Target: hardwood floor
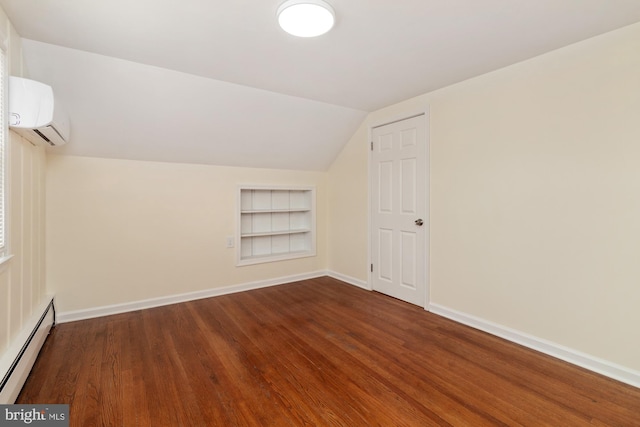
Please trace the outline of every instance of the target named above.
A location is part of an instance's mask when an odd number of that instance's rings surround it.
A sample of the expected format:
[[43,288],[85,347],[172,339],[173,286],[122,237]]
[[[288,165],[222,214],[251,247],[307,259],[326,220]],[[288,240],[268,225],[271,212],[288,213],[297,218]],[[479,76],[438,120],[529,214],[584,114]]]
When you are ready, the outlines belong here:
[[320,278],[275,287],[56,326],[46,342],[17,403],[70,403],[71,426],[510,426],[640,426],[640,389],[628,386],[429,313],[420,308],[328,278]]

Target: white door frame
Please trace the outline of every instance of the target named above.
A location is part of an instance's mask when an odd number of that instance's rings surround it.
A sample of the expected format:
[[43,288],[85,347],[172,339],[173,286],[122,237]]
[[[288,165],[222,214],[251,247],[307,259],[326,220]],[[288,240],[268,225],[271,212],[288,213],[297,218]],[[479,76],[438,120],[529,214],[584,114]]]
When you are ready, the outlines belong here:
[[423,109],[410,111],[373,122],[368,126],[368,137],[366,142],[368,154],[368,198],[367,202],[368,240],[368,254],[367,273],[368,289],[373,290],[372,274],[370,266],[372,265],[372,255],[371,251],[372,241],[372,223],[371,214],[372,210],[371,201],[372,175],[372,150],[369,148],[373,140],[373,129],[400,121],[423,115],[424,117],[426,130],[425,134],[426,142],[425,152],[426,157],[425,162],[427,168],[425,188],[427,189],[424,223],[425,223],[425,268],[426,270],[424,276],[426,281],[425,286],[425,293],[422,306],[427,311],[430,303],[430,171],[430,120],[429,107],[428,105]]

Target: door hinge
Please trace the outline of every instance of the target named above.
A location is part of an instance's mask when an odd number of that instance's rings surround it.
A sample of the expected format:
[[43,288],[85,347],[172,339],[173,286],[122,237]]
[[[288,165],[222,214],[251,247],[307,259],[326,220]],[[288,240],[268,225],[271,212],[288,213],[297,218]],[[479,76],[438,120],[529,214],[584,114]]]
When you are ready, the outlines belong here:
[[373,264],[371,264],[370,267],[370,271],[373,272]]
[[373,151],[373,140],[371,143],[371,151]]

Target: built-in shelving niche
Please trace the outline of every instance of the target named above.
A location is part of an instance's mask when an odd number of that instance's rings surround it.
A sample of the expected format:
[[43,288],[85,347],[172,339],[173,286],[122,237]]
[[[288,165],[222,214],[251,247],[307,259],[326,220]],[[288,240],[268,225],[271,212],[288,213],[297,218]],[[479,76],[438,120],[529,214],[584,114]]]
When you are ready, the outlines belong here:
[[238,265],[245,265],[311,256],[316,255],[315,234],[315,189],[311,187],[298,188],[278,187],[263,187],[241,186],[239,190],[239,216],[238,221],[239,227],[238,240]]

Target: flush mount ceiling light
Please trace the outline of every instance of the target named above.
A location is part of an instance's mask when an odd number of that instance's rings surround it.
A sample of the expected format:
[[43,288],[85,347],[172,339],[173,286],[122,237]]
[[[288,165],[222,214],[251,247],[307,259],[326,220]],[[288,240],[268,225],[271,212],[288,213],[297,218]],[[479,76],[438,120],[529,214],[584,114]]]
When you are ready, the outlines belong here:
[[335,19],[335,15],[331,6],[322,0],[288,0],[281,4],[277,11],[278,21],[282,29],[288,33],[300,37],[313,37],[321,35],[327,32],[333,27]]

